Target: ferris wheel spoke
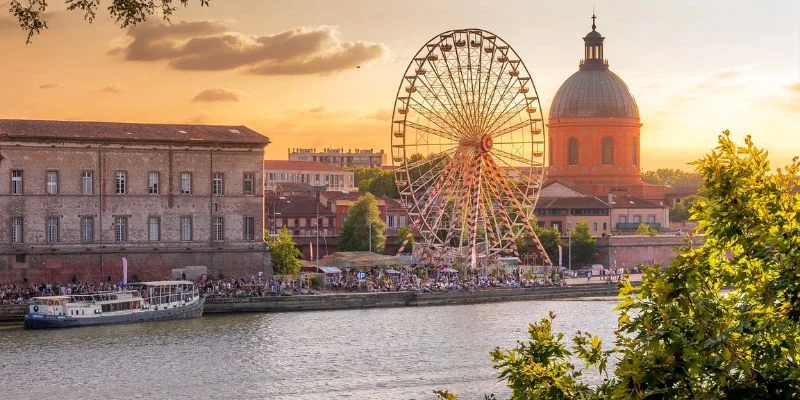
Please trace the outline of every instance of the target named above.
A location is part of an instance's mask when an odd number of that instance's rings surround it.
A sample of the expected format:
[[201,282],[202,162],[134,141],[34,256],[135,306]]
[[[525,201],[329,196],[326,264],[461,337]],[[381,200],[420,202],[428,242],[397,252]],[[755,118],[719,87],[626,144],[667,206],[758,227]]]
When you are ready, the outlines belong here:
[[[440,95],[434,90],[432,82],[429,82],[426,78],[417,80],[422,84],[420,94],[432,108],[436,108],[434,102],[438,103],[450,119],[446,120],[444,117],[438,116],[454,129],[459,130],[464,130],[465,128],[461,122],[464,118],[459,115],[455,115],[451,109],[450,105],[443,102]],[[434,73],[438,76],[439,72],[434,65],[431,65]],[[448,91],[443,86],[442,90],[449,99],[450,97]],[[455,109],[457,113],[461,110]],[[452,125],[458,125],[458,127]]]
[[[409,107],[429,121],[439,127],[442,132],[447,132],[446,125],[453,129],[458,129],[451,125],[450,122],[443,118],[435,111],[427,107],[423,104],[413,99],[408,102]],[[456,134],[452,133],[449,135],[456,139]],[[410,122],[406,122],[407,126]]]
[[406,122],[406,126],[431,134],[433,134],[442,138],[449,139],[453,141],[445,144],[457,145],[458,141],[458,137],[454,133],[431,127],[422,125],[414,122]]
[[526,126],[532,125],[530,120],[525,120],[502,129],[495,131],[489,131],[487,134],[491,136],[489,137],[496,138],[505,134],[516,131]]
[[[494,147],[491,152],[497,157],[510,159],[519,163],[523,165],[520,166],[526,166],[530,164],[531,160],[518,155],[507,152],[496,147]],[[513,166],[511,163],[509,166]]]
[[[503,110],[518,97],[518,92],[513,91],[515,79],[511,76],[507,77],[501,72],[498,78],[498,83],[495,87],[492,93],[491,101],[492,107],[487,113],[488,118],[484,120],[481,126],[485,129],[490,125],[490,121],[494,121],[491,117],[498,114],[498,110]],[[503,115],[503,111],[500,111],[499,115]]]
[[[523,98],[516,101],[506,104],[500,112],[495,114],[494,117],[489,119],[484,127],[484,131],[491,132],[501,127],[516,117],[518,117],[525,109],[524,105],[527,101]],[[530,116],[525,115],[521,118],[530,120]]]

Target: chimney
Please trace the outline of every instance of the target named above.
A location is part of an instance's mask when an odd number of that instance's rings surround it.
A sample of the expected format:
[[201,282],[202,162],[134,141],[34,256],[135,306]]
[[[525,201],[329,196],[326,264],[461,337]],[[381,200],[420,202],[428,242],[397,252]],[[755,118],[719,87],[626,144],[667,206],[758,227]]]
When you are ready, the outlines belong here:
[[611,208],[614,208],[613,203],[613,193],[609,192],[608,195],[608,203]]

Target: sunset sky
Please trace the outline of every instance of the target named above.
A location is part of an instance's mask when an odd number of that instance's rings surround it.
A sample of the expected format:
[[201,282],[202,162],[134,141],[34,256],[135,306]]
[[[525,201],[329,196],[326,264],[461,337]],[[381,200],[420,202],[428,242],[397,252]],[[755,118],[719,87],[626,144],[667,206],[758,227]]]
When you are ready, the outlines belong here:
[[781,165],[800,152],[800,2],[792,0],[764,2],[675,0],[671,1],[472,1],[278,0],[270,1],[212,0],[210,9],[194,5],[176,12],[169,27],[155,18],[151,23],[132,29],[119,29],[105,16],[88,25],[79,13],[63,11],[63,2],[53,0],[48,29],[30,44],[0,2],[0,118],[53,119],[246,125],[270,137],[267,158],[285,159],[288,147],[389,148],[391,112],[399,83],[411,58],[427,40],[445,30],[469,27],[491,30],[513,46],[530,71],[546,111],[559,85],[577,70],[583,51],[582,37],[590,30],[593,2],[597,13],[597,30],[605,36],[605,54],[611,69],[627,83],[638,103],[642,120],[642,169],[666,167],[682,168],[711,148],[722,129],[730,129],[739,139],[749,132]]

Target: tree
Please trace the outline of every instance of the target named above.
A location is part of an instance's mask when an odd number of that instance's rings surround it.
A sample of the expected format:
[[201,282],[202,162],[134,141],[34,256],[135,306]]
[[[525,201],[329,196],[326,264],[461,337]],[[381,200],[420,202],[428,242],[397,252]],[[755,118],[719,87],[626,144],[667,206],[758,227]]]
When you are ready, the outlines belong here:
[[555,228],[550,228],[542,227],[538,226],[534,226],[534,230],[539,240],[553,263],[558,263],[558,247],[563,244],[560,231]]
[[341,251],[366,251],[370,249],[370,241],[372,250],[379,253],[383,251],[385,244],[385,225],[380,216],[376,198],[368,192],[351,205],[344,223],[338,242],[338,249]]
[[596,241],[589,231],[588,223],[577,223],[571,234],[571,253],[573,265],[590,264],[594,258],[596,250]]
[[653,184],[662,185],[700,188],[702,180],[699,174],[695,172],[688,172],[677,169],[664,168],[653,171],[647,171],[642,174],[642,178],[645,182]]
[[[107,9],[108,13],[120,27],[134,26],[145,21],[153,15],[160,14],[163,19],[168,21],[179,5],[186,7],[190,4],[192,0],[110,0]],[[11,0],[9,11],[18,22],[21,29],[27,32],[27,43],[31,42],[33,35],[40,34],[42,30],[48,28],[46,12],[48,8],[48,0],[28,0],[25,5],[18,0]],[[72,11],[78,10],[84,13],[84,17],[87,22],[91,23],[96,19],[97,13],[101,0],[65,0],[67,10]],[[202,6],[209,6],[209,0],[196,0]]]
[[[561,342],[562,335],[552,335],[551,316],[531,325],[528,341],[510,350],[492,352],[495,366],[513,390],[512,399],[534,398],[549,399],[567,398],[582,399],[790,399],[800,393],[800,285],[798,275],[800,226],[797,222],[800,198],[794,191],[800,184],[800,163],[796,157],[785,169],[770,170],[766,152],[755,147],[748,136],[743,147],[736,145],[725,131],[719,138],[719,144],[712,152],[693,164],[703,178],[709,196],[695,203],[691,217],[706,236],[701,245],[695,245],[691,234],[681,252],[667,268],[656,265],[646,269],[640,286],[635,288],[627,281],[621,282],[618,326],[613,349],[605,350],[597,336],[577,332],[570,351]],[[588,388],[577,380],[579,376],[568,362],[574,355],[607,376],[599,387]],[[613,378],[609,378],[606,369],[613,355]]]
[[[554,264],[558,262],[558,246],[562,244],[561,234],[556,228],[550,228],[534,225],[534,230],[542,246],[550,259]],[[518,251],[520,255],[528,254],[528,248],[533,244],[529,234],[527,232],[517,239],[516,244]]]
[[361,193],[370,193],[377,197],[399,198],[399,194],[397,188],[393,171],[386,171],[378,167],[371,168],[357,168],[353,170],[355,178],[356,185]]
[[635,233],[636,235],[647,236],[655,236],[658,234],[658,230],[645,223],[640,223],[640,224],[637,228]]
[[275,238],[265,235],[265,239],[269,245],[273,268],[273,274],[280,275],[294,275],[300,272],[302,254],[296,247],[286,226],[283,226]]
[[692,195],[685,198],[680,202],[676,204],[670,209],[669,216],[671,222],[680,222],[687,221],[691,215],[690,211],[695,202],[705,197],[699,194],[695,194],[697,195]]
[[[403,226],[398,228],[397,247],[401,246],[408,236],[408,241],[405,247],[403,247],[402,252],[407,253],[412,252],[415,241],[413,234],[409,237],[409,233],[412,232],[408,226]],[[397,250],[400,251],[400,249]]]

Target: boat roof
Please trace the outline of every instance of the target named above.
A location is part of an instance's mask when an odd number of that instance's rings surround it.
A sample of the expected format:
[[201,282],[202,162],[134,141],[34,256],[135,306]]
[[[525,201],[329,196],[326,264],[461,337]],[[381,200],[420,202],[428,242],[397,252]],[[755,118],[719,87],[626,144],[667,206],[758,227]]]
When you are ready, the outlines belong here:
[[138,284],[141,284],[149,286],[172,286],[182,284],[194,284],[194,282],[186,280],[165,280],[163,281],[154,281],[138,282]]

